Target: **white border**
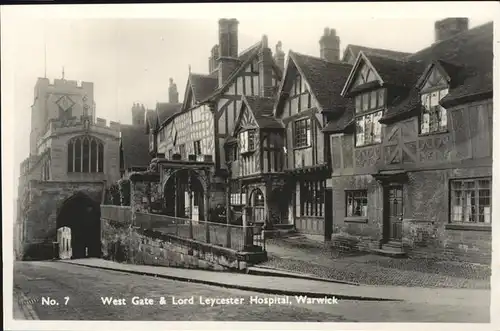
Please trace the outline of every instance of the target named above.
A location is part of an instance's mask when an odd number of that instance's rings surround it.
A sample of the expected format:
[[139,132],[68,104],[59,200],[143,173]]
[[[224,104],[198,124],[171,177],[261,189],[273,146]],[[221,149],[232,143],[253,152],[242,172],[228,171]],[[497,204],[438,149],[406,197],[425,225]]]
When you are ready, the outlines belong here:
[[[246,18],[254,20],[260,17],[273,18],[283,23],[285,19],[291,22],[294,18],[317,17],[328,17],[334,25],[335,20],[348,20],[350,16],[357,19],[364,18],[416,18],[471,17],[490,18],[495,21],[495,54],[498,54],[499,29],[494,15],[498,13],[499,5],[495,2],[408,2],[402,3],[390,2],[364,3],[259,3],[173,4],[89,5],[59,5],[1,6],[1,33],[2,59],[1,64],[2,74],[2,196],[4,288],[4,321],[5,329],[14,330],[78,330],[118,328],[126,330],[180,329],[230,330],[235,328],[288,329],[311,329],[382,330],[419,329],[454,330],[468,330],[472,328],[484,330],[498,329],[497,304],[499,291],[498,252],[493,250],[493,262],[491,320],[491,324],[460,324],[428,323],[424,325],[417,323],[259,323],[238,322],[127,322],[47,321],[13,321],[12,316],[12,299],[13,217],[12,200],[17,179],[13,177],[14,167],[20,166],[13,163],[13,151],[15,147],[13,120],[16,112],[12,88],[15,77],[9,64],[15,56],[9,47],[15,40],[16,18],[56,18],[73,19],[96,18],[209,18],[215,21],[222,17],[235,17],[242,20]],[[500,158],[500,130],[497,131],[499,95],[494,93],[494,159]],[[495,56],[494,75],[494,87],[499,81],[498,58]],[[500,186],[500,179],[493,176],[493,197],[498,196],[496,188]],[[497,247],[499,242],[496,224],[493,228],[493,247]],[[493,167],[495,175],[498,161],[493,163]],[[493,219],[498,214],[493,208]]]

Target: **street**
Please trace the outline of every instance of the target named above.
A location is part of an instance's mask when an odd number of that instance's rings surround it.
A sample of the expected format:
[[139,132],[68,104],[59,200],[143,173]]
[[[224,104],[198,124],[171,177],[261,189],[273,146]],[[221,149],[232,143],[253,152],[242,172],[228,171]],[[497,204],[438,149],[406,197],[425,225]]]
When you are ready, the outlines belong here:
[[[405,302],[388,302],[341,300],[337,303],[297,302],[294,297],[284,304],[270,305],[264,301],[278,298],[272,295],[170,280],[91,268],[55,262],[16,262],[14,266],[14,302],[20,301],[20,306],[29,306],[39,320],[110,320],[201,321],[303,321],[338,322],[489,322],[489,307],[478,303],[464,302],[459,305],[428,304]],[[166,298],[166,304],[159,304],[161,296]],[[231,277],[230,274],[221,273],[221,277]]]

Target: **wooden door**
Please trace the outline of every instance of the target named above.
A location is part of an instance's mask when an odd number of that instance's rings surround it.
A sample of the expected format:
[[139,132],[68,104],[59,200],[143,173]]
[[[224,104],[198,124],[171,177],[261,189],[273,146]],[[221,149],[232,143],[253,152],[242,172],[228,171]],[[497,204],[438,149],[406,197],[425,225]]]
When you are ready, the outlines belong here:
[[388,236],[389,241],[402,241],[402,224],[404,212],[403,185],[392,185],[387,187],[385,191],[386,193],[386,208],[387,206],[386,218],[387,218],[385,223],[388,227],[386,232]]

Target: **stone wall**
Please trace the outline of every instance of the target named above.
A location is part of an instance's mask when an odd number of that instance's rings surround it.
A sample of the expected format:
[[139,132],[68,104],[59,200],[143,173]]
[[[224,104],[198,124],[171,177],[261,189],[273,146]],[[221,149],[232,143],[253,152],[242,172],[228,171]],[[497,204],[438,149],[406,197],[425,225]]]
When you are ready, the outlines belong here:
[[[456,178],[474,178],[486,176],[491,176],[491,167],[485,167],[467,168],[412,172],[408,173],[408,181],[404,186],[403,194],[404,204],[403,231],[403,241],[404,247],[410,257],[419,257],[474,262],[487,264],[491,262],[491,226],[474,226],[457,229],[450,227],[449,184],[450,180]],[[367,250],[378,247],[382,238],[383,228],[383,189],[370,175],[359,175],[357,176],[338,176],[332,178],[334,213],[334,227],[333,242],[337,238],[347,238],[352,239],[354,249]],[[345,218],[345,190],[354,190],[365,189],[368,193],[368,215],[364,218]]]
[[22,201],[20,211],[19,219],[24,229],[21,248],[18,254],[18,258],[28,258],[28,255],[40,255],[40,250],[44,249],[49,256],[40,256],[36,258],[51,258],[52,241],[56,241],[57,224],[56,226],[57,212],[65,200],[78,192],[83,192],[100,205],[105,185],[105,182],[59,182],[49,181],[45,182],[37,181],[30,181],[27,190],[26,195]]
[[252,264],[264,261],[267,257],[266,252],[240,252],[222,247],[180,237],[174,235],[151,230],[162,222],[168,222],[168,220],[158,219],[164,216],[140,213],[136,213],[136,223],[132,224],[133,209],[116,206],[101,206],[102,214],[107,216],[101,218],[101,230],[102,252],[102,258],[128,263],[214,270],[241,270]]

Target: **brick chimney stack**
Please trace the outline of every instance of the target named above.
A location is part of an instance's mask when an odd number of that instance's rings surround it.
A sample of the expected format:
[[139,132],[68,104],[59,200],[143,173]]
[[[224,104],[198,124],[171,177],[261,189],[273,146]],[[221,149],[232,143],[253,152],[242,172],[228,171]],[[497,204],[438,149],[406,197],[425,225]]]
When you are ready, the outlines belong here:
[[209,73],[211,73],[217,70],[219,55],[219,45],[214,45],[211,50],[211,55],[209,58]]
[[447,18],[442,20],[435,22],[435,43],[448,39],[460,33],[464,32],[468,30],[469,22],[469,18]]
[[285,54],[282,49],[282,43],[283,42],[279,41],[278,42],[276,45],[274,59],[275,61],[282,71],[283,72],[284,70]]
[[219,39],[218,52],[219,56],[218,61],[218,75],[219,87],[221,87],[230,75],[237,67],[240,63],[238,59],[238,26],[239,22],[235,19],[219,19]]
[[274,93],[274,87],[272,82],[273,70],[273,59],[271,50],[268,46],[268,37],[265,35],[263,35],[261,43],[261,47],[259,53],[258,59],[259,73],[259,86],[260,88],[259,95],[265,97],[272,97]]
[[336,34],[336,30],[334,29],[325,28],[324,33],[319,42],[320,44],[320,57],[325,60],[331,62],[339,62],[340,58],[340,38]]
[[178,93],[176,84],[174,83],[173,78],[170,78],[169,81],[170,83],[168,91],[169,95],[169,103],[179,103]]

